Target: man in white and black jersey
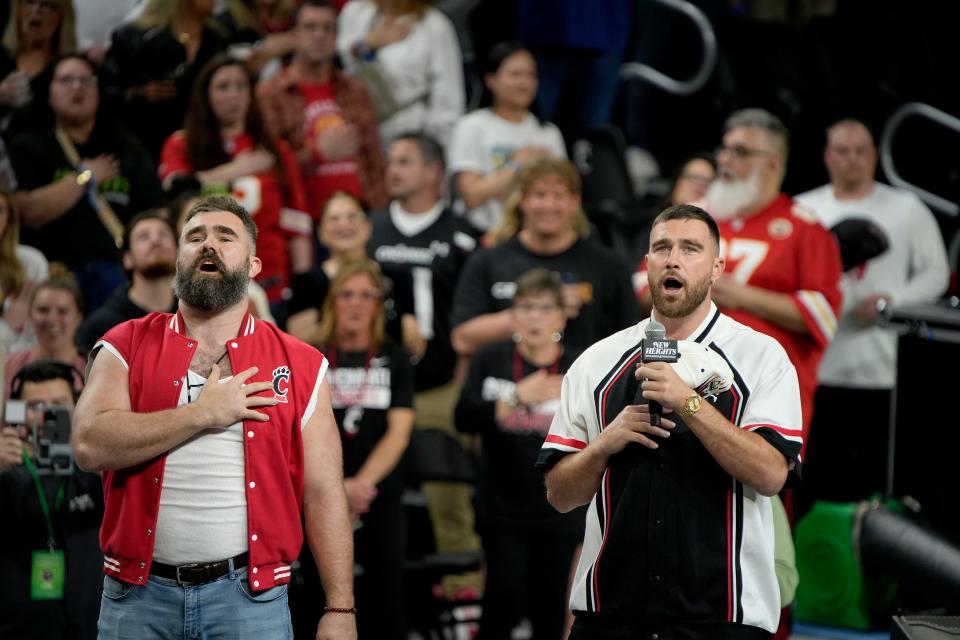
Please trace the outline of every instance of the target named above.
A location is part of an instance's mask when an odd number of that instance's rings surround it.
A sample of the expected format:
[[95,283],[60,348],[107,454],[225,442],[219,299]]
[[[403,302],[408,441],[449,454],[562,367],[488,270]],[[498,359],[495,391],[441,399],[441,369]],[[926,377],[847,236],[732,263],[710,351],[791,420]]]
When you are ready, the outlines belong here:
[[[775,341],[720,313],[710,299],[711,286],[724,271],[717,225],[703,209],[680,204],[663,211],[653,223],[647,259],[653,298],[653,318],[665,325],[667,338],[680,340],[680,353],[706,357],[731,385],[727,390],[702,399],[689,375],[666,363],[641,363],[641,345],[649,319],[606,338],[586,350],[564,377],[560,406],[536,464],[545,471],[548,501],[563,513],[589,502],[584,543],[571,597],[575,620],[571,640],[622,638],[740,640],[771,637],[778,625],[781,603],[774,570],[774,528],[770,500],[791,476],[799,477],[802,436],[798,377],[783,348]],[[660,403],[665,414],[659,427],[651,426],[648,407],[635,401],[641,388],[643,399]]]
[[368,254],[380,264],[385,276],[394,281],[406,281],[412,284],[416,328],[421,340],[419,346],[408,339],[409,332],[405,331],[405,345],[416,358],[416,391],[422,392],[447,385],[452,380],[455,358],[450,342],[450,315],[454,289],[463,263],[476,246],[475,232],[461,219],[454,216],[441,199],[444,170],[443,147],[422,133],[399,136],[389,147],[386,183],[391,200],[387,210],[372,214],[373,229],[368,245]]

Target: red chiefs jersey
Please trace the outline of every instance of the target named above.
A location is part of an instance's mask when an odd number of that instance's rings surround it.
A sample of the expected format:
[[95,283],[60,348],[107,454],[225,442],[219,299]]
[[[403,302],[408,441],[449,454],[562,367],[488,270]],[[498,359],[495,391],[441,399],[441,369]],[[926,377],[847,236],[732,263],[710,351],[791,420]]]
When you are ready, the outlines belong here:
[[[228,186],[230,195],[249,211],[258,227],[257,255],[262,263],[262,270],[255,280],[266,290],[270,303],[283,299],[284,292],[289,286],[291,268],[287,241],[293,236],[311,236],[314,223],[307,212],[307,203],[301,171],[295,155],[285,141],[277,139],[276,144],[286,184],[285,188],[277,171],[273,170],[253,176],[246,176],[236,179]],[[182,130],[171,135],[164,144],[160,157],[159,176],[162,182],[179,174],[188,175],[195,172],[188,159],[185,135]],[[244,133],[226,142],[231,159],[255,147],[252,137],[248,133]]]
[[[726,260],[725,272],[744,284],[790,295],[803,317],[807,333],[795,332],[742,310],[722,309],[723,313],[740,322],[774,338],[782,345],[796,369],[800,388],[805,442],[812,415],[818,365],[836,330],[842,295],[839,285],[842,271],[839,249],[833,235],[821,225],[812,213],[795,204],[790,197],[781,193],[767,208],[749,217],[718,221],[721,238],[721,254]],[[648,287],[644,263],[633,279],[638,295],[645,293]]]
[[[257,365],[261,378],[272,376],[273,394],[279,402],[268,411],[269,421],[243,421],[250,585],[256,592],[290,581],[290,563],[298,557],[302,543],[301,509],[304,486],[304,455],[301,431],[316,410],[318,391],[328,363],[317,350],[285,334],[270,323],[256,320],[247,313],[240,324],[238,336],[225,344],[232,370],[239,372]],[[186,336],[182,316],[177,314],[155,313],[114,326],[94,347],[94,353],[102,347],[114,355],[128,371],[130,404],[134,412],[154,412],[177,407],[182,385],[186,384],[186,372],[196,350],[196,341]],[[100,534],[105,574],[135,585],[145,584],[151,568],[166,454],[132,467],[103,472],[105,511]]]

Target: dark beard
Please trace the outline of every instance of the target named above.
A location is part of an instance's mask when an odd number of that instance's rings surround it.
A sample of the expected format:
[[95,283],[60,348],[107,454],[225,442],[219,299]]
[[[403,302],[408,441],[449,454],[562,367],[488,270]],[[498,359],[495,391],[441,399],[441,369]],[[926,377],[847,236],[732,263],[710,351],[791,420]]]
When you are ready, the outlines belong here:
[[[183,267],[178,263],[175,277],[174,290],[178,299],[188,305],[202,311],[216,313],[235,305],[244,300],[248,294],[249,276],[249,260],[234,271],[227,270],[216,256],[205,255],[198,259],[194,265]],[[201,259],[212,258],[218,265],[221,275],[219,279],[200,273],[197,267]]]
[[666,276],[665,274],[658,282],[654,283],[650,290],[654,308],[658,315],[669,318],[682,318],[690,315],[702,303],[709,293],[711,281],[709,275],[697,283],[687,283],[683,297],[676,301],[668,301],[663,297],[661,285]]

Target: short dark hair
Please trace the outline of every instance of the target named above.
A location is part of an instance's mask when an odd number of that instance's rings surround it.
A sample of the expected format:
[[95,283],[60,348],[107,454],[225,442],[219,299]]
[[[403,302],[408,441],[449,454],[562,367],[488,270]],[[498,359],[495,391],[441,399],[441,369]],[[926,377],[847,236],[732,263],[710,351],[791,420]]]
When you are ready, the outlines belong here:
[[524,45],[517,41],[502,41],[493,45],[484,61],[483,74],[496,74],[506,59],[517,53],[522,52],[531,53]]
[[516,289],[512,301],[514,305],[521,299],[540,294],[548,294],[552,296],[560,307],[563,307],[563,287],[561,279],[557,272],[538,267],[527,271],[516,280]]
[[702,222],[707,226],[719,252],[720,238],[720,233],[719,228],[716,222],[711,215],[701,208],[694,205],[686,204],[679,204],[668,207],[658,214],[651,225],[651,229],[662,223],[672,220],[697,220]]
[[333,11],[335,15],[338,13],[336,8],[330,0],[304,0],[297,5],[291,16],[291,26],[297,26],[299,21],[300,15],[304,8],[327,9]]
[[78,378],[82,381],[82,374],[72,365],[53,358],[41,358],[24,365],[11,381],[11,398],[19,400],[22,396],[23,386],[27,383],[40,383],[58,379],[63,380],[68,384],[75,402],[79,394],[77,387]]
[[409,141],[414,143],[418,148],[425,164],[432,165],[436,165],[445,170],[446,166],[443,148],[435,139],[425,134],[417,132],[404,132],[393,138],[391,144],[401,141]]
[[136,214],[127,224],[124,229],[121,249],[121,253],[125,253],[130,250],[130,238],[135,227],[140,223],[146,220],[159,220],[167,226],[176,240],[177,234],[174,226],[169,217],[169,210],[161,208],[155,208],[146,210]]
[[213,212],[226,212],[231,213],[238,217],[242,222],[250,238],[251,246],[255,251],[258,232],[256,225],[248,211],[231,197],[225,196],[208,196],[203,198],[189,210],[184,220],[184,226],[194,217],[199,214]]

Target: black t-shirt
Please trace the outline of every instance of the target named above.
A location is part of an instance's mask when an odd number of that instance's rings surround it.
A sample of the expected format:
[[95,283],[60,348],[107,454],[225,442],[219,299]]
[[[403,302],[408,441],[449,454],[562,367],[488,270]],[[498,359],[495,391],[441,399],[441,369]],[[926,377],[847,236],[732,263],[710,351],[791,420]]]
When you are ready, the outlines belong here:
[[568,318],[564,339],[566,346],[581,351],[599,340],[639,321],[640,313],[630,280],[631,271],[621,259],[589,239],[578,239],[568,250],[552,255],[543,255],[530,252],[515,236],[502,245],[479,251],[471,257],[465,266],[455,293],[452,325],[456,326],[475,317],[510,308],[516,287],[515,280],[530,270],[538,267],[558,272],[564,285],[579,285],[583,303],[576,317]]
[[[144,149],[133,138],[125,137],[115,141],[94,134],[87,143],[75,146],[81,158],[93,158],[104,153],[114,154],[120,162],[119,175],[98,185],[99,192],[105,196],[121,223],[125,224],[138,212],[164,204],[164,195],[156,173],[156,167]],[[119,261],[119,252],[113,239],[100,220],[89,199],[83,195],[70,210],[39,229],[22,228],[20,242],[37,248],[51,261],[59,261],[72,265],[94,260]],[[52,130],[44,133],[28,133],[17,137],[12,145],[11,154],[20,190],[29,191],[52,184],[73,170]]]
[[[328,378],[334,415],[340,431],[343,450],[344,476],[351,477],[357,473],[375,446],[388,430],[388,410],[395,408],[412,408],[413,384],[413,373],[408,354],[396,343],[387,340],[372,357],[366,352],[346,352],[335,349],[324,351],[329,362]],[[398,466],[377,485],[381,494],[402,491],[403,477]]]
[[62,503],[56,507],[56,497],[61,478],[50,476],[40,476],[52,514],[56,548],[65,552],[64,600],[32,601],[30,595],[32,551],[46,549],[47,529],[34,484],[24,465],[19,464],[0,476],[0,617],[0,638],[14,640],[36,638],[94,640],[97,636],[97,617],[99,609],[103,560],[98,538],[104,507],[100,476],[76,470],[65,479]]
[[[130,285],[123,285],[115,290],[113,294],[104,304],[85,319],[78,329],[75,341],[77,345],[87,352],[91,351],[96,342],[109,330],[125,321],[143,317],[150,312],[138,306],[129,296]],[[175,313],[177,309],[177,302],[175,298],[168,312]]]
[[[559,404],[559,399],[531,407],[517,407],[504,423],[497,422],[495,415],[495,400],[508,397],[516,387],[516,383],[539,369],[519,356],[513,343],[499,343],[482,346],[475,354],[455,412],[456,427],[459,431],[481,433],[484,466],[481,493],[494,527],[535,527],[541,530],[570,532],[580,530],[583,518],[582,508],[566,514],[557,513],[546,500],[543,474],[534,466]],[[577,357],[577,352],[566,349],[554,367],[547,367],[548,373],[564,374]]]
[[[430,226],[414,236],[406,236],[395,226],[388,210],[374,214],[372,235],[368,245],[368,254],[379,263],[386,277],[391,280],[399,293],[407,287],[412,291],[413,309],[428,345],[425,353],[416,366],[416,389],[420,391],[435,388],[452,380],[456,357],[450,341],[450,315],[455,286],[466,259],[476,246],[474,231],[468,224],[445,209],[438,219]],[[402,294],[396,297],[402,308]]]

